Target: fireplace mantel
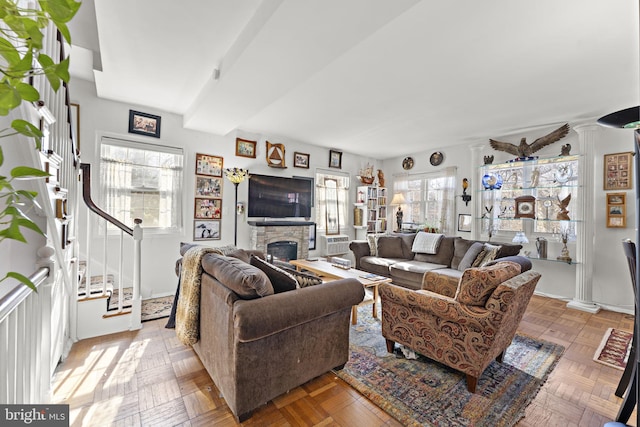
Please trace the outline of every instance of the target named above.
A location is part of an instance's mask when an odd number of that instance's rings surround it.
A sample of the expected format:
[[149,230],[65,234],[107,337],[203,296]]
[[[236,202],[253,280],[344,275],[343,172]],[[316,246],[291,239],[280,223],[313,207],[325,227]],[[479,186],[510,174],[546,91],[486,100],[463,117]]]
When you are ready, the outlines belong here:
[[277,221],[250,221],[246,222],[251,226],[258,227],[267,227],[290,226],[307,226],[314,225],[314,222],[304,221],[287,221],[285,220],[281,221]]

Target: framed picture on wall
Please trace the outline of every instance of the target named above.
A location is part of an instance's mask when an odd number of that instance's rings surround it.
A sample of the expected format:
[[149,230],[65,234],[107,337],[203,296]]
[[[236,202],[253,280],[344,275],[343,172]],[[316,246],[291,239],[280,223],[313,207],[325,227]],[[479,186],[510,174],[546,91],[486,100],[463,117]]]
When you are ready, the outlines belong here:
[[194,220],[194,227],[193,240],[217,240],[221,239],[220,226],[220,220]]
[[623,153],[604,154],[603,186],[605,191],[610,190],[627,190],[632,189],[632,181],[633,177],[632,168],[633,164],[632,160],[633,152],[623,152]]
[[329,167],[341,169],[342,156],[342,152],[337,151],[333,150],[330,150],[329,157]]
[[607,222],[606,226],[610,228],[626,228],[626,193],[609,193],[607,196]]
[[199,219],[221,219],[221,199],[217,199],[195,198],[194,218]]
[[252,141],[240,138],[236,138],[236,156],[252,158],[256,158],[256,149],[257,141]]
[[211,176],[222,177],[223,159],[222,157],[196,153],[196,175],[206,175]]
[[305,153],[295,152],[294,153],[294,167],[303,168],[309,168],[309,161],[310,155]]
[[196,175],[196,186],[195,195],[196,197],[213,198],[222,198],[222,191],[223,179],[222,177],[218,177],[200,176]]
[[458,217],[458,231],[467,232],[471,232],[472,216],[473,215],[467,214],[459,214]]
[[160,131],[161,117],[141,112],[130,110],[129,119],[129,133],[131,133],[160,138]]

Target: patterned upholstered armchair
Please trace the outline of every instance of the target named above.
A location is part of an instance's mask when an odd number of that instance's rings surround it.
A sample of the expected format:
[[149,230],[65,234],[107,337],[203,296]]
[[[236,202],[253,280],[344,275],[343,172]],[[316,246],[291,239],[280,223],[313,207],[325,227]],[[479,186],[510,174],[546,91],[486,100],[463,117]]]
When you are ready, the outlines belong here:
[[427,290],[411,290],[391,284],[379,285],[382,308],[382,333],[386,340],[388,352],[393,352],[395,343],[401,344],[421,354],[466,374],[467,386],[470,392],[475,392],[478,379],[494,358],[501,362],[505,350],[510,345],[540,276],[537,272],[530,270],[520,274],[521,266],[513,262],[499,262],[491,266],[467,269],[463,274],[454,297],[446,296]]

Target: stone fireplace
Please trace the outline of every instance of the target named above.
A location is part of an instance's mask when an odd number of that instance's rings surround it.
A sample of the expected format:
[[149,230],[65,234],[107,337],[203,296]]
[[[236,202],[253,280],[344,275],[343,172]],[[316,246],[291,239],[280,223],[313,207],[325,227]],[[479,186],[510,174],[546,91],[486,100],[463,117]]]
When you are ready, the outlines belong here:
[[262,251],[266,254],[268,253],[268,245],[277,242],[292,242],[297,244],[296,259],[306,259],[309,255],[309,235],[310,229],[315,223],[311,222],[293,221],[248,221],[251,229],[251,249],[256,249]]

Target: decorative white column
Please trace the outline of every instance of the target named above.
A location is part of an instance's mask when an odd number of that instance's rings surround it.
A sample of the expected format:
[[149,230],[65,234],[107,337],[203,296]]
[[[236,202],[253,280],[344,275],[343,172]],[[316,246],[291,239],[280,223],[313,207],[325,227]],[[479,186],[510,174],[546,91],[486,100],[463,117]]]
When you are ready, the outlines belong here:
[[481,218],[483,206],[481,193],[479,191],[481,188],[480,175],[476,166],[483,164],[482,155],[483,150],[486,146],[486,144],[476,145],[470,147],[471,151],[471,160],[472,170],[470,195],[472,195],[472,207],[473,205],[472,214],[472,229],[471,240],[480,240],[481,238],[482,226],[481,228],[482,220],[477,218]]
[[594,146],[600,126],[593,124],[575,126],[574,129],[578,134],[583,159],[580,163],[578,195],[580,210],[583,214],[582,221],[576,223],[577,240],[576,249],[576,283],[574,299],[568,303],[567,307],[589,312],[596,313],[600,310],[599,306],[592,301],[593,279],[593,267],[595,240],[595,235],[593,231],[595,227],[595,195],[594,168]]

